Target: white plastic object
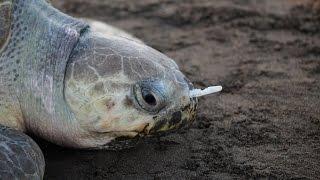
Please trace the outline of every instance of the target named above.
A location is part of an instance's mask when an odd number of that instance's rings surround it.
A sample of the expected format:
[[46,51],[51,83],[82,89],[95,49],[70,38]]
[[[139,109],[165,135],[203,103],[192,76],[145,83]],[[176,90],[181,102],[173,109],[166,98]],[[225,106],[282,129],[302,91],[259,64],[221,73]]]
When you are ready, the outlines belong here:
[[208,87],[202,90],[203,89],[194,89],[190,91],[190,96],[191,98],[195,97],[199,97],[215,93],[220,92],[222,90],[222,86],[212,86]]

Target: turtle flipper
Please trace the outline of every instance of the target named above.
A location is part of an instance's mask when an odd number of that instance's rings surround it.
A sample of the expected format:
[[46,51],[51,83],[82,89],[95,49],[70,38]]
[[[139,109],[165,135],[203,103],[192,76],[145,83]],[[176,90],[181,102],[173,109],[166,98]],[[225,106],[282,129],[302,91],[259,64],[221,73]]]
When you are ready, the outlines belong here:
[[29,137],[21,132],[12,129],[4,126],[0,126],[0,179],[42,179],[43,177],[45,164],[43,155],[40,149],[36,143]]
[[10,34],[11,18],[12,11],[11,10],[12,4],[11,0],[0,0],[0,51],[7,41],[9,34]]

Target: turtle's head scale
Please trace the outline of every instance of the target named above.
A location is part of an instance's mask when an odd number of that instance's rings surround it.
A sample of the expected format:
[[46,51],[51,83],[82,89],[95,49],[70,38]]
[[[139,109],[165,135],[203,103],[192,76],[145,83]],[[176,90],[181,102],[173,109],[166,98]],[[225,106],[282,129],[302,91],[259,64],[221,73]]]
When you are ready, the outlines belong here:
[[106,148],[114,146],[121,147],[130,142],[126,139],[137,139],[138,137],[159,134],[181,128],[189,124],[194,120],[199,92],[194,90],[193,86],[179,70],[175,62],[161,53],[141,43],[138,43],[124,38],[112,36],[102,36],[89,32],[81,37],[70,58],[66,72],[65,83],[65,98],[71,110],[87,135],[84,136],[83,147]]

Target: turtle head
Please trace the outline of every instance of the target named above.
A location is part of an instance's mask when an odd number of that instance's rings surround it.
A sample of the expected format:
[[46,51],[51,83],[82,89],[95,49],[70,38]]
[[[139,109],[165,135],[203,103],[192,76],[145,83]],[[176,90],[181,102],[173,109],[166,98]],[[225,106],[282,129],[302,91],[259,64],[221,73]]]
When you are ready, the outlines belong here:
[[188,125],[194,120],[197,103],[196,95],[192,95],[193,90],[193,86],[181,72],[175,62],[161,53],[143,44],[124,38],[112,36],[105,36],[94,34],[89,32],[82,37],[72,54],[67,69],[65,81],[65,98],[71,110],[80,124],[84,132],[83,141],[83,146],[91,148],[122,148],[132,142],[144,136],[149,136],[161,134],[175,130]]

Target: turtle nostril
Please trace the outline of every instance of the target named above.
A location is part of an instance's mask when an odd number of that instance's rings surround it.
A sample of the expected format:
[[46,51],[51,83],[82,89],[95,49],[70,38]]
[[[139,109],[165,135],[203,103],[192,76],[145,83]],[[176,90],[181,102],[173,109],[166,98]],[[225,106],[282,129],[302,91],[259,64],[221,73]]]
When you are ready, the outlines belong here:
[[155,96],[149,93],[145,95],[144,94],[143,98],[147,104],[152,105],[150,106],[155,106],[157,103],[156,98],[154,97]]

